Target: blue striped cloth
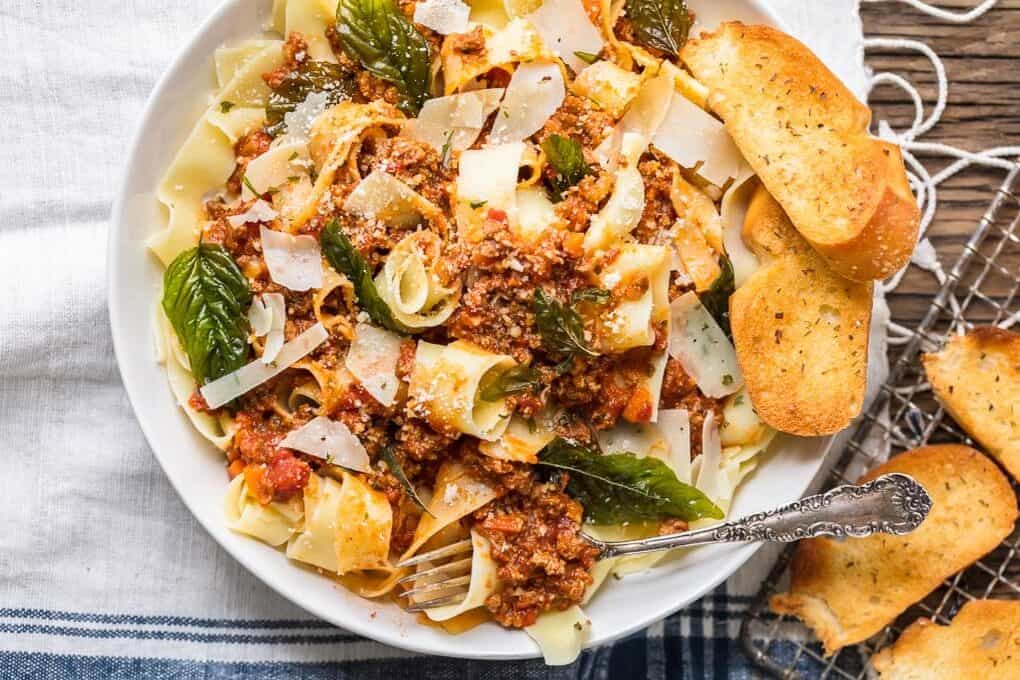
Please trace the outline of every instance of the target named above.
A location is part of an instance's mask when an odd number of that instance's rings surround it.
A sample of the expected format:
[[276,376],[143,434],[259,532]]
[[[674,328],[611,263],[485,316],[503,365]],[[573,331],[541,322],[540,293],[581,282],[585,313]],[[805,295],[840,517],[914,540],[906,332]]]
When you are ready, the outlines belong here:
[[55,654],[42,651],[0,651],[0,677],[12,680],[44,678],[244,678],[252,680],[351,678],[389,680],[397,676],[459,680],[481,676],[490,680],[531,678],[574,679],[646,678],[650,680],[670,680],[678,678],[750,678],[752,673],[733,636],[749,598],[728,595],[722,587],[700,601],[650,629],[603,648],[587,651],[571,666],[547,669],[541,661],[483,662],[437,657],[405,657],[379,658],[371,655],[371,646],[386,650],[323,622],[291,619],[265,620],[207,619],[190,617],[89,614],[52,610],[0,609],[0,636],[32,636],[40,639],[39,650],[45,650],[45,638],[93,640],[118,638],[145,644],[156,641],[185,645],[200,652],[202,646],[229,644],[238,647],[346,645],[363,644],[369,647],[366,658],[328,663],[216,661],[207,660]]
[[[212,541],[183,506],[156,463],[134,419],[115,365],[107,320],[105,243],[111,202],[121,177],[128,141],[155,80],[219,0],[50,0],[6,0],[0,10],[0,40],[5,46],[5,65],[0,71],[0,107],[4,128],[0,213],[0,479],[0,678],[363,678],[609,678],[750,677],[750,672],[736,642],[740,618],[769,561],[759,557],[721,589],[669,619],[610,647],[588,652],[570,668],[548,669],[539,662],[485,663],[417,656],[355,637],[309,616],[252,577]],[[859,29],[852,0],[773,0],[795,28],[812,26],[815,46],[846,53],[828,56],[847,78],[857,83],[864,74],[854,60]],[[244,0],[266,15],[271,0]]]

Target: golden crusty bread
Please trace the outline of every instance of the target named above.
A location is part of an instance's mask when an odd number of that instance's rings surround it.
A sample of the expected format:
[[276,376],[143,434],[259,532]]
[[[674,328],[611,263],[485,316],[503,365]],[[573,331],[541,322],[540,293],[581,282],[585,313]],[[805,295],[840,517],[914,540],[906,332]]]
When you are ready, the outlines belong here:
[[883,650],[871,658],[871,662],[882,680],[957,680],[963,678],[979,678],[983,680],[1014,680],[1020,677],[1020,601],[988,600],[974,600],[964,605],[948,626],[937,625],[928,619],[918,619],[904,631],[894,645]]
[[797,616],[813,629],[829,655],[847,645],[858,643],[877,633],[911,605],[925,597],[948,577],[988,553],[1011,533],[1017,516],[1017,501],[1007,478],[991,460],[972,448],[960,445],[940,445],[919,448],[899,455],[863,476],[862,483],[885,473],[898,472],[910,475],[925,487],[934,502],[929,515],[916,531],[906,536],[875,535],[867,538],[838,541],[824,537],[800,542],[793,558],[790,591],[772,597],[771,606],[775,612]]
[[929,381],[937,397],[956,421],[1016,478],[1020,480],[1020,334],[993,327],[978,327],[965,335],[953,337],[940,352],[922,355],[922,361]]
[[916,241],[920,214],[908,182],[899,147],[869,136],[870,112],[804,44],[774,28],[728,21],[713,33],[687,42],[680,56],[696,78],[709,89],[708,106],[719,116],[749,164],[786,212],[797,229],[840,275],[859,281],[882,279],[906,266]]
[[734,344],[750,398],[759,417],[779,431],[808,436],[830,434],[845,428],[860,411],[864,400],[873,284],[854,282],[837,275],[797,232],[777,202],[760,185],[752,198],[744,222],[743,238],[763,264],[730,298],[730,313]]

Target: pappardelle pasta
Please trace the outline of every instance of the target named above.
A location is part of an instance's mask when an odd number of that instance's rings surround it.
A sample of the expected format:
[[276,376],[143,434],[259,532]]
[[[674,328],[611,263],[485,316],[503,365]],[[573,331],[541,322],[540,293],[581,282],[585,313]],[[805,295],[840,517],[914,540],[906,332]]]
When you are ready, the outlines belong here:
[[530,632],[552,664],[576,658],[590,624],[581,609],[606,576],[651,568],[658,556],[596,562],[596,552],[579,533],[619,539],[669,532],[723,519],[735,490],[776,434],[757,417],[747,397],[729,333],[726,304],[735,276],[727,251],[726,197],[752,175],[721,124],[705,110],[704,92],[676,61],[692,17],[680,0],[664,4],[677,15],[660,27],[624,2],[464,3],[454,0],[276,0],[266,35],[220,48],[214,56],[217,90],[156,190],[169,219],[148,245],[167,268],[154,326],[174,395],[197,429],[226,454],[225,513],[227,525],[341,581],[365,597],[396,597],[399,560],[467,537],[472,541],[469,591],[461,603],[427,610],[428,618],[453,632],[485,619]]

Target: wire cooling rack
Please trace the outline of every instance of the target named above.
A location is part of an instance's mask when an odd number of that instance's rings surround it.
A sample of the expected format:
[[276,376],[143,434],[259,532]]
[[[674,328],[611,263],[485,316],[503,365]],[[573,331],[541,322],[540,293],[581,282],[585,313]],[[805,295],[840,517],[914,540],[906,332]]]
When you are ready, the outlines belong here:
[[[859,424],[847,448],[826,481],[828,487],[853,481],[864,471],[881,462],[886,453],[894,454],[932,442],[972,442],[934,400],[918,359],[920,352],[938,349],[949,335],[968,330],[977,325],[1020,325],[1020,165],[1008,175],[920,323],[911,332],[908,340],[894,356],[889,378]],[[742,646],[754,665],[780,679],[815,678],[862,679],[870,676],[867,661],[873,652],[895,641],[905,626],[922,616],[945,625],[968,600],[990,597],[1020,599],[1020,531],[1016,531],[993,552],[948,580],[928,597],[905,612],[897,621],[864,644],[848,647],[830,658],[824,658],[821,645],[808,630],[794,618],[771,613],[767,599],[787,584],[792,547],[783,553],[743,620],[741,632]]]

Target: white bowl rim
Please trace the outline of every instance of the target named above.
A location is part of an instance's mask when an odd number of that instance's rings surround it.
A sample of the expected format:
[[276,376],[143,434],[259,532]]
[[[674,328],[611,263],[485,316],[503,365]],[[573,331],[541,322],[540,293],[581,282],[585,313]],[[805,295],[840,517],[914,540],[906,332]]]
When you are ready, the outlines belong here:
[[[375,626],[360,619],[339,620],[327,608],[308,598],[287,583],[277,582],[264,576],[258,559],[251,559],[220,540],[210,518],[196,508],[192,498],[167,471],[161,448],[149,422],[141,416],[136,401],[143,397],[129,387],[125,342],[119,331],[123,326],[123,313],[117,293],[120,282],[116,254],[117,245],[124,232],[125,205],[130,185],[131,172],[137,160],[138,151],[156,113],[155,106],[203,36],[244,0],[223,0],[190,36],[161,75],[148,98],[130,144],[124,173],[113,205],[107,245],[107,277],[109,316],[116,360],[130,402],[144,436],[178,496],[207,533],[247,570],[284,598],[312,614],[358,635],[413,652],[490,660],[515,660],[541,657],[537,647],[531,653],[488,651],[476,651],[469,648],[439,650],[381,626]],[[688,595],[659,607],[606,635],[589,640],[585,648],[607,644],[647,627],[698,600],[728,578],[760,548],[760,543],[735,546],[715,566],[714,574]],[[764,0],[732,0],[744,4],[765,17],[773,26],[786,30],[786,24]]]

